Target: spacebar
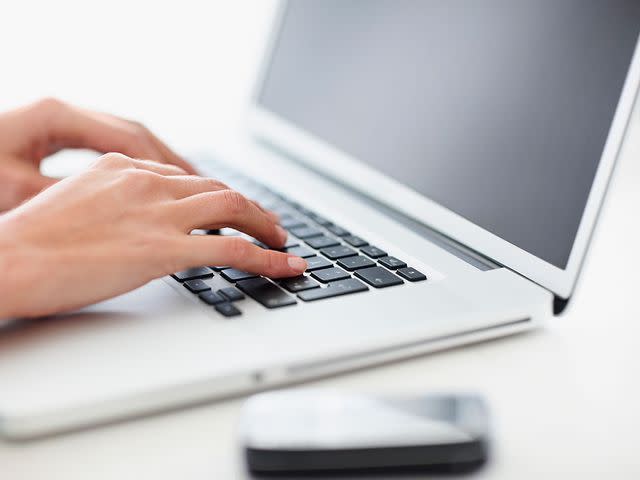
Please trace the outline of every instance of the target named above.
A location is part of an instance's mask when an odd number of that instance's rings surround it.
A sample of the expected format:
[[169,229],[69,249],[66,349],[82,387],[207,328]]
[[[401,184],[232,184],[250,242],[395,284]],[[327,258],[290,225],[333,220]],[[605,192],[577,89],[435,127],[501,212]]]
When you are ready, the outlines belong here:
[[236,282],[236,287],[267,308],[276,308],[296,304],[296,300],[271,282],[264,278],[254,278]]

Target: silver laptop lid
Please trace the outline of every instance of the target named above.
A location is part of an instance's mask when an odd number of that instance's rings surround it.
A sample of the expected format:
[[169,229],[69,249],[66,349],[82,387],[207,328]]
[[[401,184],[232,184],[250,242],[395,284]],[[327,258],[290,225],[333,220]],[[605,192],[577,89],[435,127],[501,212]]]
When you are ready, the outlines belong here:
[[565,298],[571,293],[624,132],[638,85],[638,66],[634,54],[640,28],[640,2],[633,0],[583,1],[491,0],[460,2],[429,0],[330,0],[318,1],[293,0],[282,5],[273,40],[259,84],[251,117],[254,131],[296,154],[299,158],[528,277]]

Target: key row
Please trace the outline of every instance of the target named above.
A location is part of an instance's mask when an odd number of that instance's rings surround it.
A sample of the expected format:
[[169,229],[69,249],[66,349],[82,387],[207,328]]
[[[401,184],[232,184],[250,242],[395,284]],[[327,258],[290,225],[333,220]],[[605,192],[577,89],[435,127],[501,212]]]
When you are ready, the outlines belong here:
[[[269,189],[248,178],[244,178],[244,182],[248,185],[253,192],[258,192],[254,199],[261,202],[268,208],[273,209],[281,215],[281,225],[314,249],[319,250],[325,256],[332,260],[338,260],[337,265],[351,272],[356,270],[376,266],[370,259],[377,259],[379,264],[390,270],[393,270],[404,279],[413,282],[426,280],[426,276],[395,257],[389,255],[383,250],[370,244],[365,240],[333,222]],[[314,251],[300,245],[290,237],[286,246],[282,250],[308,260],[316,255]],[[327,235],[321,230],[309,224],[309,220],[314,223],[324,228],[354,248],[359,248],[367,257],[358,256],[356,252],[341,244],[338,240]],[[315,258],[311,261],[309,272],[332,266],[326,262]],[[292,209],[305,216],[303,218],[292,215]],[[266,246],[256,242],[265,248]]]
[[[296,300],[272,281],[250,273],[228,268],[221,271],[222,276],[235,284],[236,288],[228,287],[214,292],[204,280],[214,275],[210,269],[202,267],[178,272],[172,275],[176,280],[180,280],[187,289],[198,296],[204,302],[215,307],[219,312],[226,316],[240,315],[240,311],[231,302],[242,300],[246,294],[267,308],[277,308],[297,304]],[[337,267],[329,267],[312,272],[310,276],[303,276],[278,280],[279,284],[291,293],[296,293],[301,300],[309,301],[365,291],[369,288],[345,271]],[[383,288],[403,283],[403,281],[382,267],[376,266],[354,272],[357,278],[376,288]],[[316,289],[323,291],[311,293],[307,291]],[[323,289],[319,282],[327,285]]]
[[193,268],[172,274],[172,277],[180,282],[191,292],[198,295],[199,299],[205,303],[212,306],[221,314],[228,317],[240,315],[241,311],[232,303],[244,299],[245,295],[236,288],[232,287],[221,288],[214,292],[209,284],[203,280],[214,277],[213,271],[205,267],[198,268]]

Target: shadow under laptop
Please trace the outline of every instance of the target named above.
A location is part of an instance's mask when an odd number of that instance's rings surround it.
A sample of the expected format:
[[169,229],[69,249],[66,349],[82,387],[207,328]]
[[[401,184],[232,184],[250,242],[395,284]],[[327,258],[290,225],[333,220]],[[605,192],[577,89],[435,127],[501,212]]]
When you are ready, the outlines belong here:
[[327,470],[320,472],[296,472],[272,474],[257,474],[246,471],[246,478],[258,480],[263,479],[276,480],[274,479],[293,480],[302,480],[306,479],[321,480],[346,480],[355,478],[363,480],[367,479],[376,480],[387,480],[394,478],[405,480],[424,479],[426,475],[430,478],[439,477],[448,479],[461,476],[468,477],[485,466],[486,462],[470,462],[466,464],[460,464],[455,466],[447,465],[435,465],[428,467],[414,467],[375,469],[362,469],[345,471],[343,470]]

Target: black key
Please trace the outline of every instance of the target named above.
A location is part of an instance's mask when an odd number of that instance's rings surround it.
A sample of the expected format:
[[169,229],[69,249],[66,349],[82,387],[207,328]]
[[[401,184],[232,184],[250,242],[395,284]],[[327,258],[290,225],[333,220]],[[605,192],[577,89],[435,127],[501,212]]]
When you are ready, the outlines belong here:
[[404,268],[400,268],[396,273],[407,280],[412,282],[423,281],[427,279],[426,275],[422,273],[411,267]]
[[305,259],[307,262],[308,266],[306,271],[310,272],[316,270],[333,266],[333,264],[326,259],[322,257],[317,256],[313,256]]
[[294,212],[290,206],[286,204],[280,204],[282,205],[274,206],[271,210],[276,213],[282,218],[286,216],[291,217]]
[[237,289],[233,287],[228,287],[226,288],[220,289],[219,288],[218,293],[225,297],[230,301],[237,301],[241,300],[245,298],[245,295]]
[[209,268],[213,269],[214,271],[219,272],[226,269],[231,268],[228,266],[210,266]]
[[355,276],[362,279],[369,284],[377,288],[383,288],[404,283],[403,281],[392,273],[381,267],[377,266],[375,267],[355,271]]
[[226,302],[226,299],[217,293],[212,291],[207,291],[199,294],[199,298],[204,302],[210,305],[215,305],[219,303]]
[[332,267],[312,272],[311,276],[320,281],[324,283],[328,283],[333,281],[345,279],[351,277],[348,273],[341,269],[336,267]]
[[260,193],[253,195],[252,199],[256,201],[263,207],[267,209],[271,206],[277,205],[279,203],[279,199],[275,195],[269,191],[264,189]]
[[248,279],[257,277],[257,275],[239,270],[231,268],[221,271],[222,277],[231,282],[235,282]]
[[332,225],[333,223],[327,219],[317,214],[314,214],[309,217],[313,220],[313,221],[321,225],[326,227]]
[[171,275],[174,279],[182,282],[195,279],[211,278],[214,274],[208,268],[204,267],[199,267],[197,268],[193,268],[178,272]]
[[295,299],[286,293],[276,285],[264,278],[254,278],[240,281],[236,284],[238,288],[255,300],[268,308],[277,308],[297,303]]
[[286,249],[296,247],[300,244],[298,240],[292,237],[288,237],[283,247],[275,250],[282,251],[286,251]]
[[201,279],[193,279],[195,280],[190,280],[183,283],[186,288],[193,293],[198,293],[206,291],[212,288]]
[[302,221],[301,222],[301,223],[288,228],[286,229],[290,231],[293,229],[314,228]]
[[338,246],[325,248],[320,250],[322,254],[333,260],[350,256],[357,255],[357,252],[351,248],[343,245]]
[[267,199],[265,202],[261,202],[261,205],[266,209],[270,211],[274,211],[274,209],[279,207],[282,205],[281,201],[278,197],[274,195],[271,199]]
[[313,237],[305,240],[306,243],[313,248],[318,249],[333,246],[339,245],[339,242],[333,238],[322,235],[318,237]]
[[309,277],[305,276],[300,276],[296,277],[288,278],[283,279],[279,282],[284,288],[293,293],[310,289],[317,288],[320,286],[318,283]]
[[280,224],[283,228],[288,229],[306,226],[305,222],[298,218],[292,217],[288,217],[286,218],[282,218],[280,222]]
[[367,257],[361,256],[351,256],[339,260],[337,263],[340,267],[344,268],[350,271],[353,271],[358,269],[371,267],[375,266],[375,262]]
[[370,245],[360,249],[360,251],[372,258],[377,258],[382,257],[387,255],[387,252],[384,251],[372,245]]
[[206,234],[209,235],[219,235],[220,233],[220,229],[208,229],[210,230],[206,230]]
[[304,226],[300,227],[293,228],[289,230],[292,234],[299,238],[304,239],[316,236],[319,236],[323,234],[323,232],[315,227]]
[[393,270],[406,267],[407,265],[406,263],[392,256],[385,256],[378,260],[379,264],[389,269]]
[[349,231],[339,226],[335,225],[330,225],[326,227],[330,232],[339,237],[342,237],[350,235]]
[[311,301],[338,296],[348,294],[366,291],[369,288],[361,282],[352,278],[342,280],[331,283],[325,288],[308,290],[298,293],[298,297],[305,301]]
[[368,242],[364,240],[360,237],[353,235],[350,235],[343,237],[343,240],[352,246],[357,248],[361,247],[369,245],[368,244]]
[[299,243],[296,239],[289,237],[288,237],[283,248],[291,248],[299,245]]
[[223,316],[228,317],[237,316],[241,314],[240,310],[230,302],[223,302],[215,305],[214,309],[223,315]]
[[315,256],[315,252],[303,246],[297,246],[295,247],[285,248],[286,253],[300,257],[305,258]]

